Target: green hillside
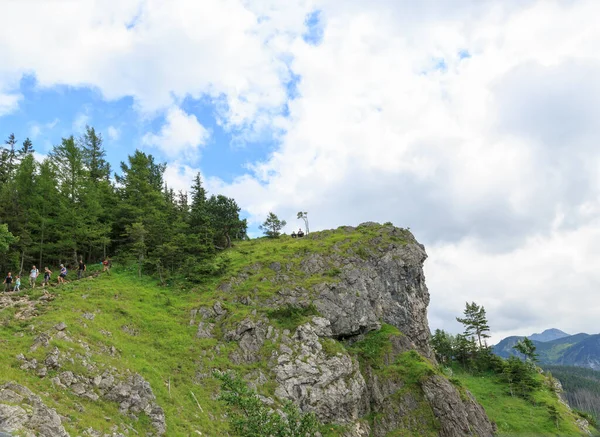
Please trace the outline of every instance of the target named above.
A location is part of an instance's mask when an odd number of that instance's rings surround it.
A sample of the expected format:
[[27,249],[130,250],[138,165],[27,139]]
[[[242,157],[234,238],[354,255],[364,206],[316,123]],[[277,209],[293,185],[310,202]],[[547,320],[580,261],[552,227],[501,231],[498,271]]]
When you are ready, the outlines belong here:
[[[219,257],[222,273],[193,286],[178,281],[161,287],[158,280],[148,277],[138,278],[136,266],[115,265],[110,275],[104,274],[52,288],[53,298],[47,301],[40,288],[3,296],[0,310],[0,386],[10,380],[29,388],[62,416],[62,424],[71,435],[81,435],[88,429],[100,434],[154,435],[160,429],[163,411],[168,436],[221,436],[230,433],[225,407],[218,398],[219,382],[213,377],[213,370],[234,370],[251,382],[259,394],[274,400],[277,384],[271,373],[277,349],[301,326],[320,314],[312,299],[318,289],[336,290],[336,285],[354,273],[353,263],[378,259],[390,248],[412,247],[421,251],[410,232],[388,226],[369,226],[317,232],[304,239],[260,239],[238,243]],[[443,375],[442,370],[412,349],[404,333],[384,322],[379,330],[366,335],[359,333],[352,338],[330,335],[312,343],[320,355],[333,360],[347,356],[358,362],[366,380],[388,381],[389,397],[381,399],[383,412],[371,412],[360,420],[383,436],[438,435],[441,426],[421,389],[426,380]],[[495,377],[460,373],[454,381],[462,392],[462,401],[468,402],[465,387],[478,398],[501,435],[531,435],[535,427],[538,435],[583,435],[575,423],[576,416],[560,404],[547,386],[534,395],[534,403],[512,397]],[[258,331],[264,324],[265,342],[240,346],[249,339],[239,334],[246,321],[253,320]],[[350,429],[346,425],[322,423],[323,436],[340,436]],[[561,417],[557,426],[548,412],[548,406],[555,406]],[[131,389],[142,395],[142,400],[120,392]],[[408,273],[419,279],[420,272],[408,269]],[[408,262],[388,256],[390,262]],[[288,303],[282,304],[279,299],[285,294]]]

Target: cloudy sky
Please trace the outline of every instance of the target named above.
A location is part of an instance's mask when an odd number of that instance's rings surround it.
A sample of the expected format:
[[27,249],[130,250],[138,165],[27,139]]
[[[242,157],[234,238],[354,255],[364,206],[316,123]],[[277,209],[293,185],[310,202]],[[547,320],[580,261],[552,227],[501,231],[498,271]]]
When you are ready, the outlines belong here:
[[461,329],[454,320],[469,300],[485,305],[495,341],[509,334],[531,334],[553,326],[569,333],[600,331],[600,54],[600,1],[534,0],[428,0],[200,0],[0,0],[0,136],[30,137],[38,153],[45,154],[64,136],[80,134],[87,123],[101,132],[114,168],[138,147],[168,163],[166,177],[171,187],[186,190],[195,172],[201,171],[211,192],[235,197],[254,228],[271,210],[288,221],[288,232],[300,225],[294,213],[308,210],[312,231],[373,220],[410,228],[427,248],[426,274],[431,295],[430,326],[456,332]]

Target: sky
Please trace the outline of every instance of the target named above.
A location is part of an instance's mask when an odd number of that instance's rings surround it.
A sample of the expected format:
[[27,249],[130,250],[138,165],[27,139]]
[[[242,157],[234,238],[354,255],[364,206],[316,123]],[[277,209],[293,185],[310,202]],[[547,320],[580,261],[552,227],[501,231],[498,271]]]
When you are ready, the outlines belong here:
[[295,213],[307,210],[312,231],[373,221],[408,227],[427,248],[426,278],[431,296],[429,312],[430,328],[458,332],[463,328],[455,321],[469,301],[485,306],[494,343],[508,335],[526,335],[555,327],[571,334],[600,332],[600,49],[600,1],[508,0],[423,0],[201,0],[0,0],[0,136],[30,137],[40,159],[66,136],[81,135],[87,124],[102,133],[108,157],[115,170],[137,147],[167,163],[166,182],[177,190],[187,190],[198,171],[210,192],[234,197],[248,219],[253,237],[270,210],[288,222],[287,233],[303,225]]

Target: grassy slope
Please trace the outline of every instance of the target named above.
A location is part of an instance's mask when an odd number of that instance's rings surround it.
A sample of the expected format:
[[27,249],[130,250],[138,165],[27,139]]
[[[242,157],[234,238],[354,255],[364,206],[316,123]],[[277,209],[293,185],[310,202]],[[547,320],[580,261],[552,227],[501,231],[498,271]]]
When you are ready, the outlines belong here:
[[[159,403],[165,410],[169,436],[195,436],[198,429],[206,436],[226,435],[227,429],[222,405],[214,399],[218,384],[210,375],[214,368],[233,368],[243,373],[266,368],[266,360],[255,364],[233,365],[227,357],[237,344],[223,341],[218,351],[216,339],[195,339],[196,325],[190,325],[190,311],[204,305],[211,305],[218,299],[229,313],[227,324],[232,325],[248,316],[255,309],[271,318],[277,326],[293,328],[310,316],[310,311],[293,315],[292,326],[287,313],[278,314],[257,304],[253,308],[237,302],[239,296],[251,296],[255,303],[270,297],[282,285],[269,281],[276,274],[268,266],[273,262],[292,264],[288,286],[302,286],[310,290],[311,284],[336,281],[339,272],[334,266],[322,276],[310,277],[295,269],[306,253],[328,253],[334,250],[341,254],[351,253],[365,258],[374,247],[366,242],[404,244],[413,238],[408,232],[403,238],[381,236],[376,228],[369,227],[350,233],[343,229],[311,234],[311,239],[255,240],[241,243],[223,256],[229,258],[229,268],[222,278],[213,278],[193,288],[159,287],[149,278],[138,279],[132,271],[116,268],[111,275],[74,282],[53,290],[57,297],[40,310],[40,316],[28,321],[14,321],[11,310],[0,311],[0,383],[12,380],[30,387],[62,415],[74,418],[64,426],[75,436],[89,427],[108,433],[115,423],[127,422],[143,436],[151,427],[144,417],[136,422],[118,413],[118,405],[110,402],[93,402],[77,397],[68,390],[54,388],[50,380],[56,372],[50,372],[45,379],[19,369],[21,363],[14,358],[19,352],[42,361],[49,349],[30,352],[29,348],[39,333],[49,331],[59,322],[66,322],[68,335],[76,342],[52,340],[51,345],[62,351],[83,352],[83,347],[76,341],[81,340],[90,345],[95,363],[139,373],[150,383]],[[505,395],[502,388],[492,381],[476,383],[476,379],[463,374],[460,379],[481,401],[502,432],[536,432],[528,422],[537,423],[543,429],[549,429],[548,413],[542,408],[533,408],[528,404]],[[418,357],[403,355],[391,368],[380,371],[417,382],[422,374],[431,372],[431,368]],[[375,334],[366,342],[349,349],[365,361],[377,358],[381,344],[369,345],[369,341],[379,342],[382,337]],[[259,262],[246,280],[234,285],[230,291],[220,291],[217,286],[229,280]],[[333,354],[345,345],[328,339],[323,346]],[[325,435],[341,435],[343,427],[327,426]],[[260,353],[266,358],[275,346],[267,341]],[[112,345],[120,352],[115,358],[101,351]],[[258,389],[270,396],[275,388],[268,383]],[[85,374],[85,369],[67,364],[63,369]],[[95,313],[94,321],[81,318],[84,312]],[[125,325],[137,331],[135,337],[123,331]],[[435,428],[435,419],[430,417],[425,420]],[[42,294],[37,288],[34,293],[28,292],[35,298]],[[201,410],[192,396],[192,390],[201,405]],[[77,414],[76,405],[83,407],[84,411]],[[384,330],[383,335],[395,334]],[[217,335],[224,328],[217,327]],[[110,331],[110,337],[101,331]]]
[[[500,381],[499,377],[493,374],[481,375],[474,375],[460,371],[455,373],[453,381],[468,389],[482,405],[490,418],[497,424],[499,436],[578,436],[583,435],[574,422],[578,417],[557,401],[556,396],[547,385],[533,394],[534,402],[530,402],[518,397],[512,397],[507,391],[507,385]],[[553,404],[560,413],[561,417],[558,428],[550,417],[548,406]]]
[[[149,381],[160,404],[165,410],[170,435],[189,435],[196,429],[216,430],[212,419],[199,411],[190,393],[190,379],[195,374],[197,361],[202,345],[192,340],[196,329],[185,322],[195,295],[157,288],[151,280],[139,280],[128,274],[114,272],[109,276],[76,282],[53,290],[57,296],[36,319],[18,324],[10,323],[0,331],[2,349],[11,353],[0,353],[0,366],[3,370],[1,379],[20,382],[39,392],[51,393],[45,400],[62,414],[69,416],[75,403],[83,405],[86,414],[78,415],[78,421],[69,430],[80,432],[90,426],[107,433],[112,423],[104,418],[118,416],[116,403],[92,402],[76,397],[67,390],[55,390],[50,381],[51,373],[45,378],[41,379],[18,368],[20,364],[14,356],[22,352],[29,358],[44,359],[45,351],[28,352],[38,331],[49,331],[56,323],[65,322],[68,326],[68,335],[75,339],[81,339],[92,347],[94,362],[138,372]],[[211,383],[192,387],[198,399],[204,401],[205,411],[220,412],[220,406],[210,399]],[[51,346],[57,346],[62,352],[70,349],[81,350],[76,343],[64,341],[51,341]],[[120,354],[116,358],[100,352],[103,345],[116,347]],[[143,420],[132,425],[140,432],[146,432],[148,424]],[[140,332],[135,337],[121,330],[125,324]],[[96,313],[94,320],[88,320],[81,317],[84,312]],[[171,381],[171,394],[167,393],[169,377]],[[103,335],[100,330],[111,332],[111,336]],[[85,373],[85,369],[67,369]],[[176,418],[187,417],[184,423]],[[35,325],[35,332],[29,328]]]

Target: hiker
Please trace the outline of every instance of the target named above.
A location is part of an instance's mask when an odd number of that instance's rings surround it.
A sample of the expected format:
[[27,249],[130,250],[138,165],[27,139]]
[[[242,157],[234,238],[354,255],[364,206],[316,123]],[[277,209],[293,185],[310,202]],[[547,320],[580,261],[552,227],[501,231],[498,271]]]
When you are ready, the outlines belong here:
[[304,233],[301,228],[300,228],[297,234],[298,238],[302,238],[304,235]]
[[109,270],[110,266],[109,260],[107,256],[102,262],[103,268],[103,272],[108,272],[106,273],[110,274]]
[[49,267],[45,267],[44,270],[43,286],[45,289],[45,286],[49,284],[49,282],[52,272],[47,268]]
[[35,267],[37,266],[33,265],[29,276],[29,284],[31,288],[35,288],[35,284],[38,274],[39,276],[39,270]]
[[65,283],[65,279],[67,275],[67,271],[66,267],[62,264],[60,264],[60,273],[57,279],[58,279],[58,284],[63,284]]
[[21,280],[20,275],[17,275],[16,277],[14,290],[12,290],[16,292],[20,291]]
[[78,279],[80,279],[82,278],[84,273],[86,270],[86,266],[84,263],[82,259],[81,258],[79,262],[78,273]]
[[4,292],[10,292],[11,290],[11,286],[13,279],[11,271],[10,273],[9,271],[3,283],[4,285]]
[[297,236],[294,230],[291,235],[292,238],[296,238]]

